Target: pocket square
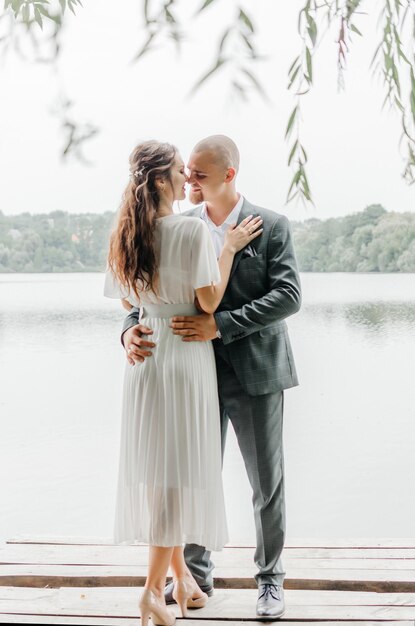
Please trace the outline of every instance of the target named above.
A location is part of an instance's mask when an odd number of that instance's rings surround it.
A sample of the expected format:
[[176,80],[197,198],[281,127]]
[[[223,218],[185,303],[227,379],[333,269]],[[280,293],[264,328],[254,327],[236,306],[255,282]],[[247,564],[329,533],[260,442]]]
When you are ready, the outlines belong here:
[[247,247],[243,249],[243,254],[242,252],[241,258],[245,258],[254,257],[258,255],[257,251],[256,250],[252,245],[248,245]]

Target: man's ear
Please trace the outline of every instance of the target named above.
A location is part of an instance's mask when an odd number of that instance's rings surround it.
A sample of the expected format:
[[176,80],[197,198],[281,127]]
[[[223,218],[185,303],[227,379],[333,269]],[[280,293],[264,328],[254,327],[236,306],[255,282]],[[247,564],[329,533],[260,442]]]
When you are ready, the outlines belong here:
[[225,180],[226,183],[229,183],[233,181],[236,175],[236,171],[235,168],[231,167],[229,168],[228,168]]

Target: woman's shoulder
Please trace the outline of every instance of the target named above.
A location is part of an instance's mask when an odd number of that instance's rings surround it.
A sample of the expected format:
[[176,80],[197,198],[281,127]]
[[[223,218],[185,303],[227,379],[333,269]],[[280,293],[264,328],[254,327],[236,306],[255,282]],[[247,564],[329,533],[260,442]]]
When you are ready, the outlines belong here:
[[158,223],[167,224],[184,225],[184,227],[191,227],[191,225],[199,224],[201,221],[203,224],[203,220],[199,217],[176,213],[174,213],[158,218],[156,218]]
[[205,231],[203,230],[208,227],[205,222],[199,217],[197,217],[179,214],[174,214],[166,217],[159,220],[166,225],[172,225],[177,230],[186,232],[192,235]]

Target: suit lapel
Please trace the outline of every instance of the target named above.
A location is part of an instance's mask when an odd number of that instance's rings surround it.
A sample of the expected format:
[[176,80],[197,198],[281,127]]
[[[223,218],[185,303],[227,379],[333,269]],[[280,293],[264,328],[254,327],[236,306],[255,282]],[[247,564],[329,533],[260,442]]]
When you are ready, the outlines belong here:
[[[255,213],[255,209],[245,198],[237,221],[237,225],[239,225],[241,221],[250,215]],[[243,253],[244,247],[235,255],[230,275],[230,280],[235,272]]]

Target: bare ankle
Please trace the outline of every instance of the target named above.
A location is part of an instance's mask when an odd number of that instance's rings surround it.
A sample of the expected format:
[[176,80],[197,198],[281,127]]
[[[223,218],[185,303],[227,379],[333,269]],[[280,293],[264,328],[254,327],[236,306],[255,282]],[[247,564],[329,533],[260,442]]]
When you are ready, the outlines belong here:
[[146,583],[145,588],[150,590],[157,598],[157,599],[165,601],[164,600],[164,588],[163,586],[155,585],[156,584],[148,585]]

